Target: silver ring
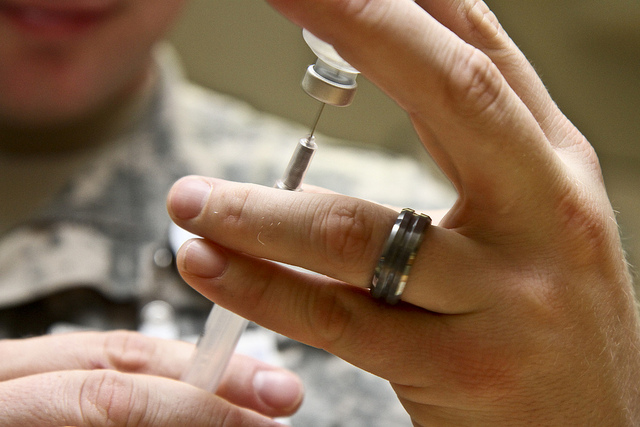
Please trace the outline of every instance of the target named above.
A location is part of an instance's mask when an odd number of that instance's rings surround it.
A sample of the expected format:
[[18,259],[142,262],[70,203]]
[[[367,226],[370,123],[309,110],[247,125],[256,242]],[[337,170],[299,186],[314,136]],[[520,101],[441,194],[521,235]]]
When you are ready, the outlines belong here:
[[405,208],[401,211],[392,228],[389,236],[383,248],[381,256],[375,269],[370,288],[371,294],[374,298],[382,300],[391,305],[395,304],[400,300],[409,276],[410,271],[423,238],[425,231],[432,221],[428,215],[418,214],[412,209]]

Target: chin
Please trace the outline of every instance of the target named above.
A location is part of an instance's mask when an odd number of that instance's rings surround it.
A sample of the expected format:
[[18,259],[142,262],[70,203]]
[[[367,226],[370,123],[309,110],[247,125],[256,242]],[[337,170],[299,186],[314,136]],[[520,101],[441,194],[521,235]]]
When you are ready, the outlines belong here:
[[114,103],[110,100],[80,100],[74,101],[67,96],[65,102],[60,102],[60,98],[47,100],[41,98],[30,105],[23,102],[19,105],[3,105],[0,100],[0,122],[9,125],[17,127],[38,128],[48,128],[61,127],[80,122],[98,115],[103,111],[107,110]]

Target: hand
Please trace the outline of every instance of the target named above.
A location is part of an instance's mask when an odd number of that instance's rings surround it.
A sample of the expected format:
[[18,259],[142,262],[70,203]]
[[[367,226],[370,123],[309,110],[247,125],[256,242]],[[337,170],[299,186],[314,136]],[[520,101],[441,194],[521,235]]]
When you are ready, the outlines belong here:
[[111,332],[107,333],[82,333],[17,340],[0,341],[0,426],[58,426],[62,425],[167,426],[183,425],[196,426],[272,426],[281,425],[266,417],[289,415],[294,412],[301,402],[302,391],[299,380],[291,373],[242,356],[233,357],[219,390],[217,396],[176,380],[189,359],[194,347],[190,344],[150,338],[131,332]]
[[[314,346],[322,347],[352,363],[389,380],[416,425],[630,425],[640,423],[640,333],[631,280],[626,266],[613,211],[606,196],[596,155],[586,140],[556,107],[535,72],[482,2],[457,0],[269,0],[285,15],[335,46],[339,53],[407,110],[423,143],[459,192],[458,201],[438,225],[428,228],[400,305],[391,307],[373,300],[366,290],[397,212],[372,203],[332,194],[294,193],[191,176],[176,183],[169,196],[168,208],[177,224],[205,238],[187,243],[177,256],[183,278],[210,299],[258,323]],[[291,263],[323,274],[314,275],[293,271],[267,260]]]

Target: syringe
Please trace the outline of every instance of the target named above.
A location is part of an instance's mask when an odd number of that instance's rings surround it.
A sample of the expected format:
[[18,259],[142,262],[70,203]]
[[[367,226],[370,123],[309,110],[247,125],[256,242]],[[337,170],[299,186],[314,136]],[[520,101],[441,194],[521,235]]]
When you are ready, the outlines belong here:
[[[331,46],[304,30],[303,38],[318,57],[316,64],[309,66],[302,82],[303,89],[312,97],[322,102],[319,112],[308,136],[299,140],[282,178],[276,181],[275,187],[291,191],[300,191],[303,180],[317,148],[314,135],[317,125],[327,103],[336,106],[346,106],[351,103],[357,87],[356,80],[358,72],[339,56]],[[216,304],[208,316],[203,333],[197,345],[190,364],[182,375],[182,381],[211,392],[216,392],[226,368],[241,336],[248,324],[246,319]]]
[[195,351],[189,364],[181,377],[182,381],[212,393],[216,391],[221,381],[226,368],[241,336],[248,324],[248,320],[218,305],[214,305],[206,321],[203,333],[198,341]]
[[[199,340],[189,365],[183,374],[181,380],[185,382],[210,392],[216,392],[226,368],[241,336],[248,324],[247,320],[236,314],[218,305],[214,305],[207,319],[203,333]],[[314,154],[317,147],[314,134],[325,104],[323,103],[309,135],[299,141],[282,178],[276,182],[275,187],[292,191],[299,191]]]

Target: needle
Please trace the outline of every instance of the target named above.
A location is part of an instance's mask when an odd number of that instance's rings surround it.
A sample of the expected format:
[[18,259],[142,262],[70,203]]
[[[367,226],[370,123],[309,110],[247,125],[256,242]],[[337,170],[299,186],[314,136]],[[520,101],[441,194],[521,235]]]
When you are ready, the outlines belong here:
[[323,111],[326,104],[324,103],[322,103],[320,109],[318,113],[315,121],[312,127],[309,137],[310,140],[313,136],[319,121]]

